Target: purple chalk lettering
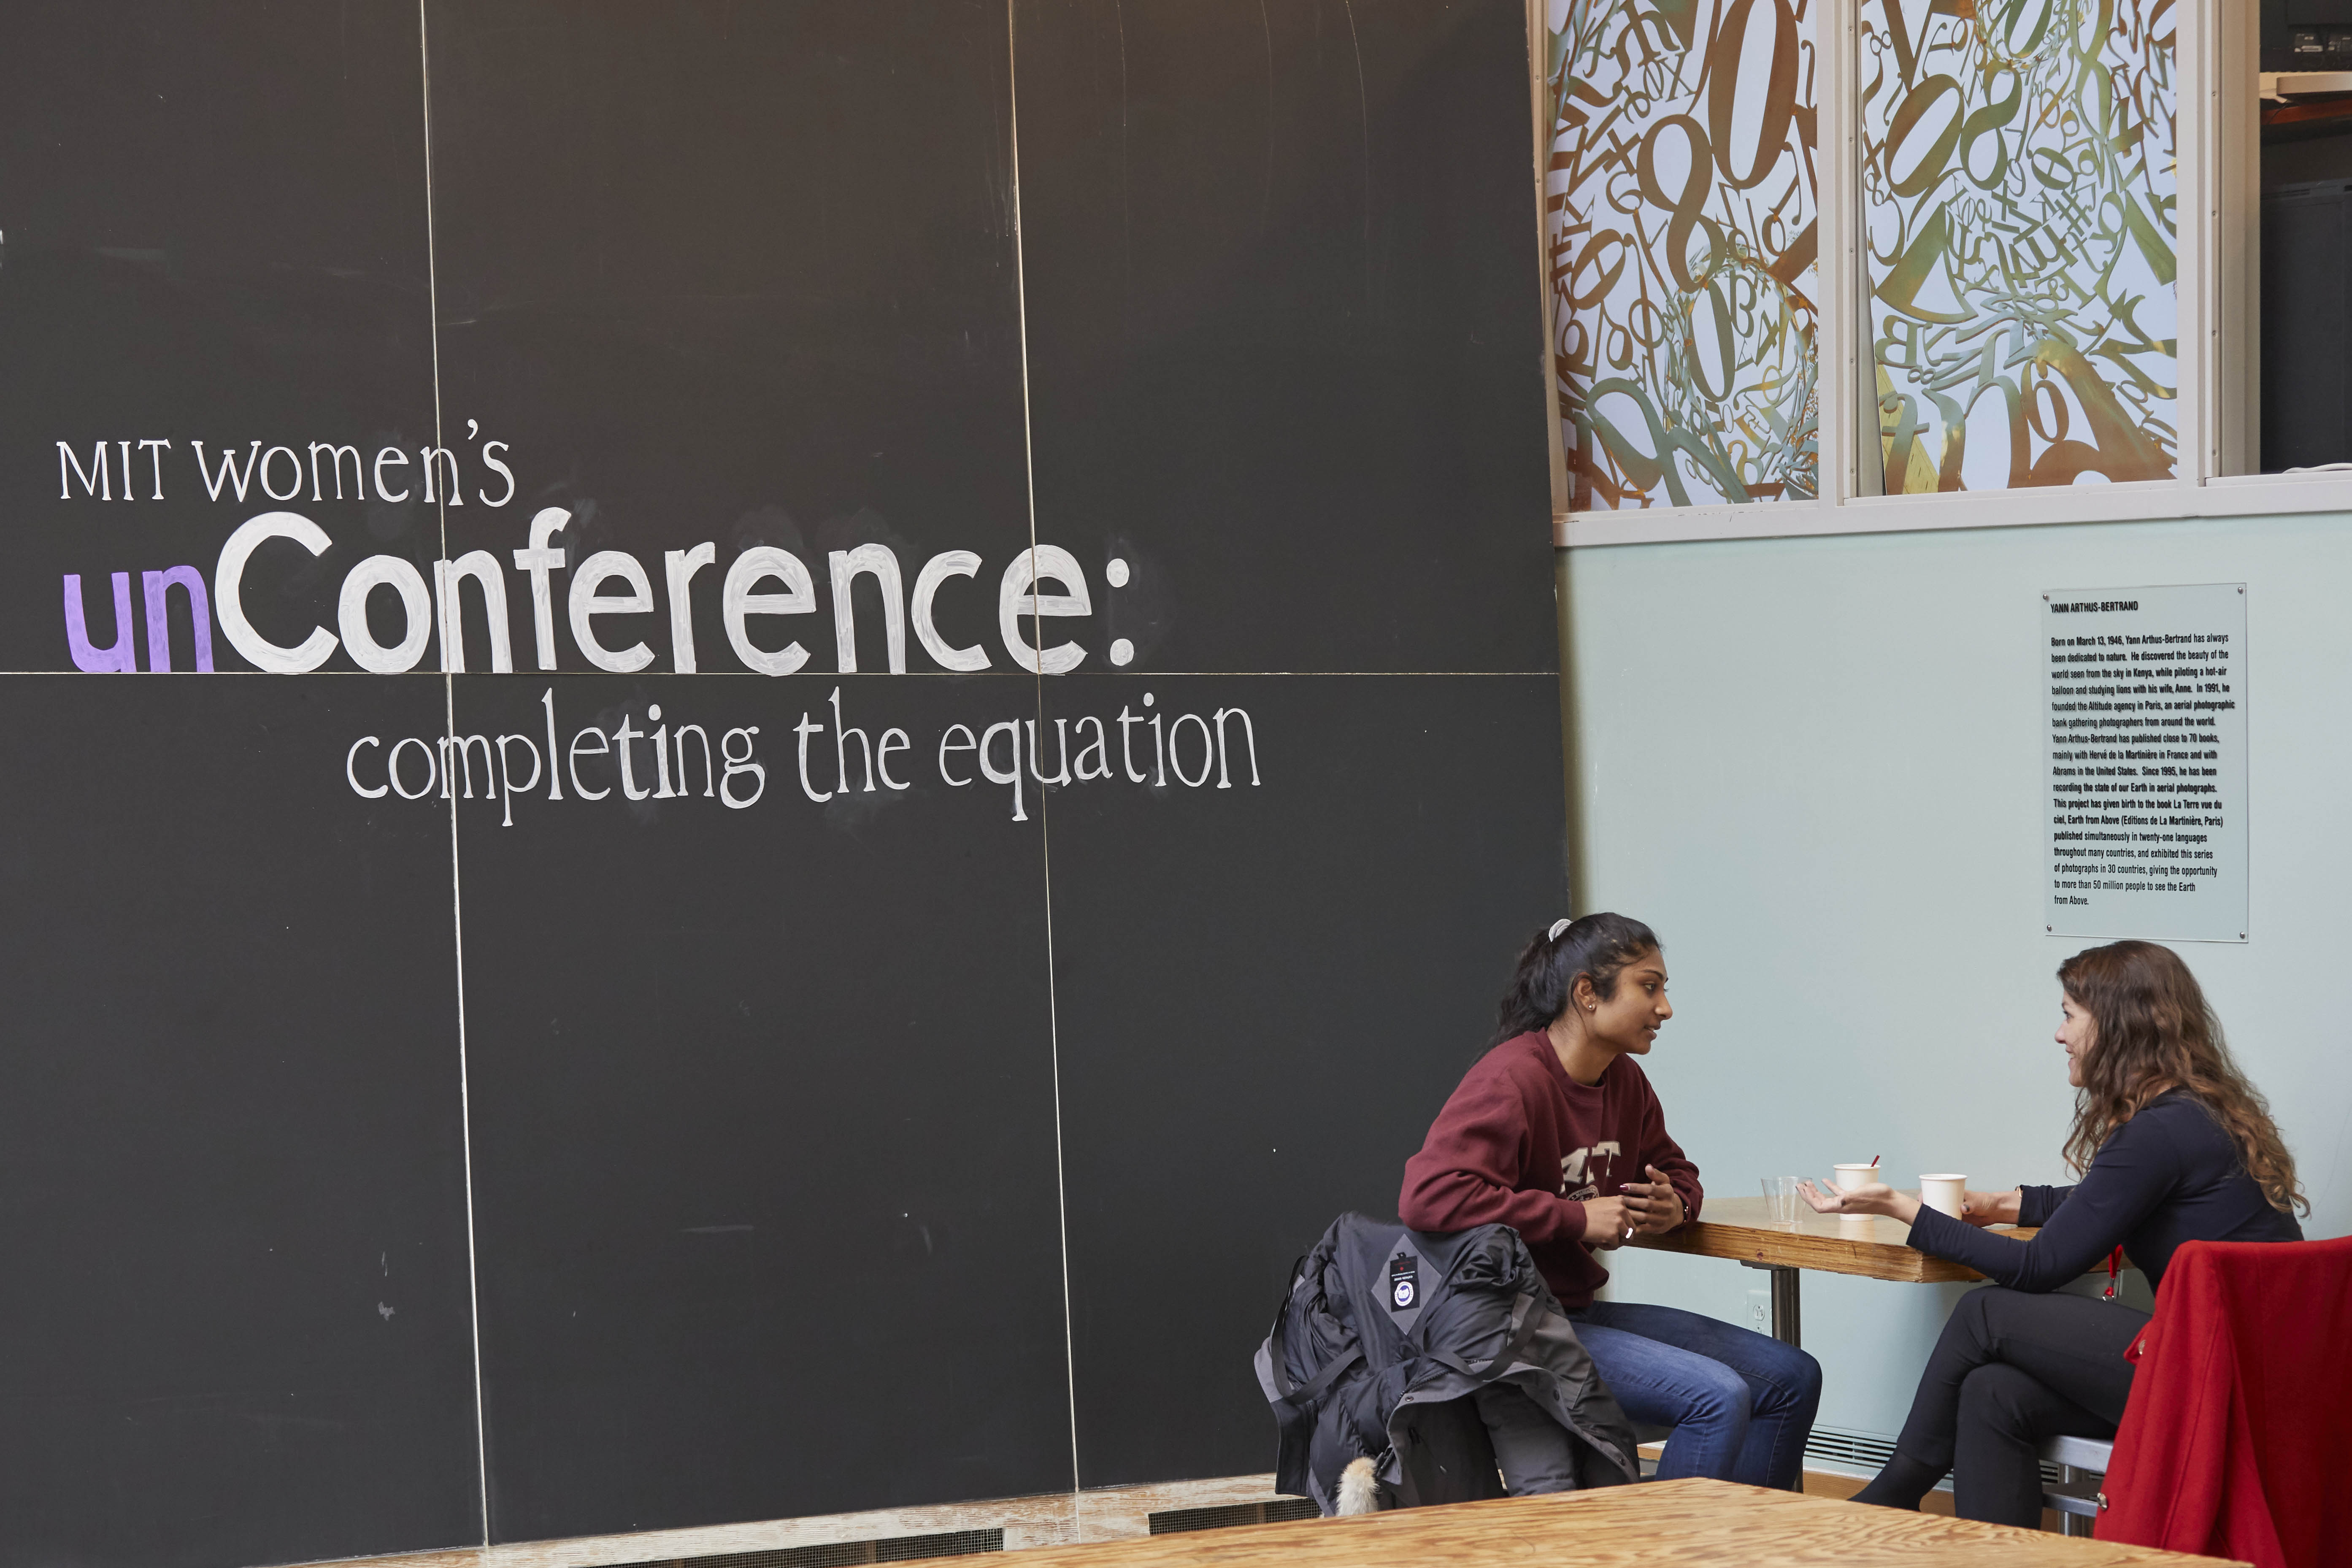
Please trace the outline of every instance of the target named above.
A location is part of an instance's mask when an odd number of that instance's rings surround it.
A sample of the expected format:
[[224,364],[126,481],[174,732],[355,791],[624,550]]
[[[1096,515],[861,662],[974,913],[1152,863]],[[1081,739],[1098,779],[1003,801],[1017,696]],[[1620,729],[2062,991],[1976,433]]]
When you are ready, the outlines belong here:
[[63,603],[69,651],[78,668],[86,672],[131,672],[136,670],[128,572],[111,574],[117,638],[111,647],[99,648],[91,645],[87,628],[80,575],[68,574],[63,576]]

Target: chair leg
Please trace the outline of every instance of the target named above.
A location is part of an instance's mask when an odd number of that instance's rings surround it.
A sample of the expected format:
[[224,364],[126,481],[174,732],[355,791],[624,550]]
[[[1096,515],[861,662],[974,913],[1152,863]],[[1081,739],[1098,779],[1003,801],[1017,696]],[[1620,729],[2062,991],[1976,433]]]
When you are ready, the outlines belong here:
[[[2062,1510],[2059,1515],[2061,1534],[2070,1537],[2090,1537],[2093,1533],[2094,1521],[2089,1516]],[[2061,1487],[2072,1492],[2082,1481],[2084,1473],[2073,1466],[2060,1466]]]

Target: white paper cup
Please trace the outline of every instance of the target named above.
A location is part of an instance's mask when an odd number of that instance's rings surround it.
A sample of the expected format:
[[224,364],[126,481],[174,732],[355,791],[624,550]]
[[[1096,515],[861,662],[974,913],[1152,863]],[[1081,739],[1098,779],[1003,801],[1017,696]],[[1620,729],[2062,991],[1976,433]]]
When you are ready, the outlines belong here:
[[1962,1217],[1966,1174],[1923,1174],[1919,1177],[1922,1205],[1958,1218]]
[[[1874,1184],[1881,1179],[1875,1163],[1846,1163],[1833,1165],[1835,1184],[1842,1191],[1852,1191]],[[1865,1214],[1843,1214],[1839,1216],[1845,1224],[1866,1225],[1875,1216]]]

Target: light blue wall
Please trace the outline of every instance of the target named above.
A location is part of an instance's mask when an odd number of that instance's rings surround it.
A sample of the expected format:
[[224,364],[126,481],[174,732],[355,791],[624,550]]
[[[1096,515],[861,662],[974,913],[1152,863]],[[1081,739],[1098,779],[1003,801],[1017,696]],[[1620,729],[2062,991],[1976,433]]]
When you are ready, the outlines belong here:
[[[1565,559],[1582,907],[1616,909],[1651,921],[1665,942],[1677,1014],[1646,1064],[1676,1133],[1715,1192],[1755,1195],[1759,1176],[1824,1172],[1832,1161],[1879,1156],[1903,1184],[1923,1170],[1966,1171],[1979,1187],[2065,1179],[2058,1154],[2071,1106],[2056,1026],[2055,964],[2089,942],[2043,935],[2041,593],[2051,588],[2246,582],[2252,939],[2245,945],[2182,944],[2247,1071],[2270,1098],[2315,1206],[2307,1236],[2352,1226],[2352,521],[2336,517],[2118,524],[1578,550]],[[1898,1427],[1925,1352],[1960,1289],[1805,1276],[1805,1342],[1826,1367],[1823,1425],[1891,1436]],[[1742,1321],[1760,1275],[1727,1263],[1622,1253],[1616,1296],[1674,1303]]]

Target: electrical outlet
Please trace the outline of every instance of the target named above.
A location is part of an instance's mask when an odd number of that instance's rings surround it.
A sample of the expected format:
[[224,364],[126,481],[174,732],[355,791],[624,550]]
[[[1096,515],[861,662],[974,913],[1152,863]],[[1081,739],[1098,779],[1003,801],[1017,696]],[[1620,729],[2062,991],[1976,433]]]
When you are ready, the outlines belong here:
[[1748,1291],[1748,1327],[1759,1333],[1769,1335],[1772,1332],[1770,1292],[1769,1286],[1750,1288]]

